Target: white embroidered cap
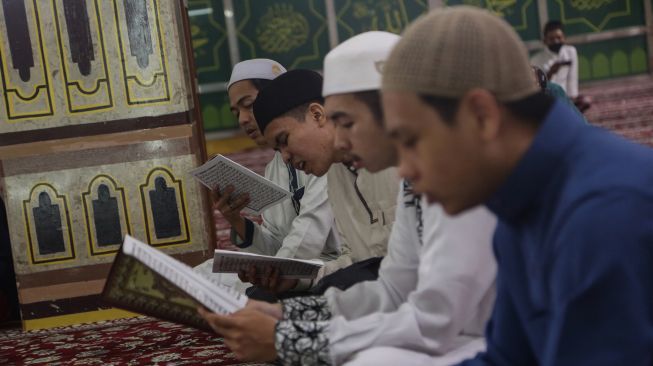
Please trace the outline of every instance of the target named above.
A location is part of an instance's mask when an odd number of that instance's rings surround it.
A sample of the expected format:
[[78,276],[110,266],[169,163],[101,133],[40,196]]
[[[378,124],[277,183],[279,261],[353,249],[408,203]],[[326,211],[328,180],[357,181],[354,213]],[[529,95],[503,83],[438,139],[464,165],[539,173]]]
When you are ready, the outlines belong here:
[[333,49],[325,56],[324,65],[324,77],[322,93],[324,97],[334,94],[349,93],[372,90],[377,90],[381,89],[382,68],[391,50],[401,37],[390,32],[378,31],[369,31],[350,38]]
[[242,61],[236,64],[232,70],[231,77],[228,84],[228,88],[233,84],[239,81],[253,79],[261,79],[272,80],[281,74],[286,72],[286,69],[279,63],[270,59],[258,58],[260,59],[253,59]]

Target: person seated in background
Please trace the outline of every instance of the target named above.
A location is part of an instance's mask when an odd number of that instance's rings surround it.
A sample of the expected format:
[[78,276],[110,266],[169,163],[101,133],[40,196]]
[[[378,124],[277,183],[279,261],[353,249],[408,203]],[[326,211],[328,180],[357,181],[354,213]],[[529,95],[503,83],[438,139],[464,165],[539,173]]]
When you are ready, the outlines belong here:
[[591,105],[591,98],[579,95],[578,84],[578,58],[576,49],[574,46],[566,44],[565,36],[563,26],[561,22],[557,20],[551,20],[544,25],[543,34],[543,42],[546,48],[535,54],[531,60],[531,64],[541,68],[546,74],[548,80],[559,85],[564,90],[566,94],[574,103],[581,112],[585,112]]
[[[249,201],[245,194],[232,198],[233,187],[219,187],[213,191],[215,200],[214,208],[222,214],[231,226],[231,242],[242,250],[260,254],[291,258],[331,260],[337,258],[339,251],[339,244],[333,214],[328,200],[327,179],[305,173],[284,162],[280,153],[276,152],[273,158],[265,167],[265,177],[294,194],[291,198],[264,211],[260,225],[244,217],[239,214]],[[228,86],[228,92],[231,110],[235,115],[242,130],[261,147],[268,146],[255,120],[252,107],[260,89],[279,75],[287,71],[278,62],[267,59],[253,59],[240,62],[233,69]],[[258,288],[250,288],[247,292],[249,296],[273,301],[276,297]],[[249,281],[247,276],[241,274],[241,280]],[[212,259],[207,267],[212,267]]]
[[[498,16],[479,8],[461,6],[435,10],[408,26],[386,62],[383,74],[382,98],[387,131],[399,141],[399,171],[430,201],[438,201],[448,214],[457,215],[484,203],[499,219],[493,242],[498,266],[496,303],[486,331],[487,350],[461,365],[538,365],[542,366],[611,365],[647,366],[653,364],[653,186],[653,149],[630,142],[611,132],[587,124],[563,102],[545,95],[534,82],[525,46],[513,28]],[[420,364],[418,360],[405,358],[405,364]],[[417,167],[412,172],[403,166]]]
[[335,128],[327,119],[324,111],[322,93],[322,77],[316,72],[309,70],[291,70],[278,77],[260,91],[254,105],[255,118],[269,145],[280,152],[285,162],[304,172],[328,179],[328,196],[333,211],[341,245],[341,254],[337,259],[325,262],[317,277],[311,281],[280,279],[277,273],[268,269],[262,274],[249,274],[252,279],[261,278],[260,285],[275,293],[281,293],[296,287],[310,287],[313,293],[319,294],[332,286],[344,289],[360,281],[376,279],[381,258],[386,254],[388,239],[395,213],[395,200],[399,181],[395,168],[385,169],[373,174],[365,169],[358,169],[358,162],[345,153],[334,148]]
[[[398,365],[404,360],[392,356],[395,349],[408,349],[436,357],[438,365],[447,365],[473,355],[484,348],[482,333],[493,304],[496,264],[492,256],[491,239],[497,219],[483,207],[455,218],[448,217],[437,204],[428,205],[413,191],[410,183],[404,180],[399,185],[396,217],[388,245],[388,254],[382,261],[378,280],[359,283],[344,291],[334,288],[327,290],[324,296],[300,297],[284,300],[281,305],[269,305],[249,301],[248,310],[266,312],[247,315],[247,311],[228,317],[217,317],[204,313],[205,318],[211,323],[240,358],[260,361],[278,358],[283,365],[299,364]],[[327,117],[336,128],[335,147],[354,157],[359,167],[375,172],[397,165],[396,149],[384,131],[379,91],[381,80],[380,67],[399,37],[393,33],[373,31],[359,34],[336,47],[325,56],[323,92]],[[238,332],[254,331],[256,324],[265,329],[260,332],[274,338],[260,343],[242,338],[259,336],[254,334],[245,335],[240,339],[233,336]],[[231,319],[240,319],[245,323],[224,329]]]

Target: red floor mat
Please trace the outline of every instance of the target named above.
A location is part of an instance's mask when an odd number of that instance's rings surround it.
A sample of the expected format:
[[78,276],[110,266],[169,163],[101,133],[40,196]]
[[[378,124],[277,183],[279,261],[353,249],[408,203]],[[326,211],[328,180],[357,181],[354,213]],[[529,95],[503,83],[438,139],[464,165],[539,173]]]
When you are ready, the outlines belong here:
[[223,343],[221,339],[214,334],[172,323],[160,321],[150,318],[141,317],[111,321],[79,326],[27,332],[13,330],[0,332],[0,365],[171,365],[242,365]]

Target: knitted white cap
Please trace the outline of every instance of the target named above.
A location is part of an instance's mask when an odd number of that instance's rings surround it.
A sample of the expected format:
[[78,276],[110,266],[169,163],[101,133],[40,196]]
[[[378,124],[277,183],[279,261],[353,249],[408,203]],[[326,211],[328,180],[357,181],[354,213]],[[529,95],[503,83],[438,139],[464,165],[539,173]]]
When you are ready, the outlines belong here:
[[231,77],[228,84],[228,88],[233,84],[239,81],[253,79],[260,79],[273,80],[279,75],[286,72],[286,69],[279,63],[270,59],[258,58],[260,59],[253,59],[242,61],[236,64],[232,70]]
[[533,72],[530,66],[526,47],[512,27],[505,21],[488,11],[473,6],[454,6],[432,11],[416,20],[405,29],[401,39],[393,49],[385,64],[382,91],[406,91],[440,97],[457,99],[463,96],[472,88],[481,88],[492,92],[499,101],[506,102],[519,100],[538,92],[539,88],[533,81]]
[[391,50],[400,38],[397,34],[381,31],[369,31],[350,38],[333,49],[325,56],[323,89],[322,93],[324,97],[334,94],[349,93],[381,89],[382,68]]

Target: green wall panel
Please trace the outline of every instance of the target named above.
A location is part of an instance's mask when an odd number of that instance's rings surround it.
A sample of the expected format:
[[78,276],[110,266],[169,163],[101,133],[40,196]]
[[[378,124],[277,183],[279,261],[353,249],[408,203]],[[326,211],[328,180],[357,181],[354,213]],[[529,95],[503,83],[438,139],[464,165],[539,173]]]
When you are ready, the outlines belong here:
[[274,1],[234,0],[234,12],[238,33],[238,41],[241,59],[262,58],[272,58],[290,69],[302,68],[321,69],[323,57],[329,50],[328,32],[326,21],[326,10],[324,0],[294,0]]
[[192,41],[198,77],[200,84],[224,81],[229,79],[231,67],[222,0],[189,0],[188,5]]
[[357,34],[368,31],[375,30],[381,30],[399,34],[404,29],[407,24],[428,11],[428,5],[427,0],[334,0],[338,27],[338,35],[341,42]]
[[645,36],[633,37],[603,41],[580,45],[576,46],[579,58],[579,77],[580,81],[598,80],[640,74],[648,72],[647,55],[647,45]]
[[458,5],[471,5],[487,9],[505,19],[518,33],[523,40],[530,40],[539,39],[540,29],[536,0],[444,0],[444,3],[449,6]]
[[204,126],[205,131],[218,131],[238,128],[238,123],[235,117],[230,110],[228,96],[226,92],[214,92],[214,93],[200,94],[200,103]]
[[[259,57],[273,58],[288,68],[302,68],[321,69],[324,56],[329,50],[325,0],[233,0],[236,26],[241,60]],[[228,81],[231,67],[222,0],[188,0],[191,32],[199,83],[203,84]],[[643,0],[547,0],[549,18],[563,20],[568,35],[589,33],[645,24]],[[356,34],[370,30],[383,30],[399,33],[413,20],[428,11],[428,0],[334,0],[339,40],[343,41]],[[581,81],[600,80],[649,72],[647,43],[644,35],[578,45],[579,61],[579,76]],[[485,8],[501,16],[513,26],[523,40],[539,39],[541,30],[536,0],[443,0],[449,6],[465,4]],[[206,131],[215,131],[238,128],[237,122],[230,111],[226,92],[216,92],[200,95],[200,101]]]
[[549,19],[556,19],[561,21],[565,26],[565,34],[570,35],[597,32],[632,26],[640,26],[645,25],[644,6],[643,0],[550,0],[547,2]]

